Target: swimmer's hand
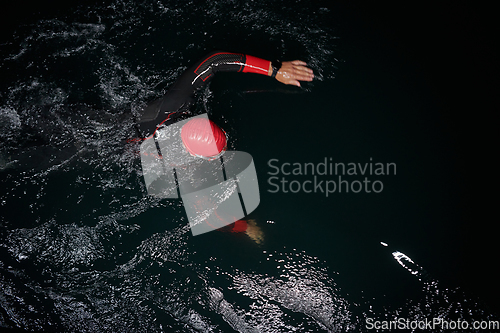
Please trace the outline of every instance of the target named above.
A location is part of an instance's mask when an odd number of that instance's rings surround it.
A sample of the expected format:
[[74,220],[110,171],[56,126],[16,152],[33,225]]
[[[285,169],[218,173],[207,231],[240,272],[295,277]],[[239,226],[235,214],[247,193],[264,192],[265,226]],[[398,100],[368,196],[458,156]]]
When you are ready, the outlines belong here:
[[247,228],[245,231],[246,235],[248,236],[254,241],[258,244],[262,244],[264,240],[264,236],[263,232],[258,225],[257,225],[255,220],[250,219],[247,224]]
[[[290,85],[294,85],[300,87],[301,86],[299,81],[312,81],[314,77],[313,70],[307,67],[307,65],[304,61],[297,60],[293,61],[282,62],[281,68],[278,71],[276,75],[276,80],[284,84]],[[272,74],[272,68],[271,71]]]

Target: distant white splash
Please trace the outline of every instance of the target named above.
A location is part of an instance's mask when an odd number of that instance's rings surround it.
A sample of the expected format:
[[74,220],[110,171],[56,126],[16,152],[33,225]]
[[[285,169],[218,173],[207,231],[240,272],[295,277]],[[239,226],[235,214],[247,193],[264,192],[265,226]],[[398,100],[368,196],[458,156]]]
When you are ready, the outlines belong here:
[[392,253],[393,256],[399,264],[409,271],[412,275],[417,275],[421,272],[421,268],[415,264],[413,260],[409,257],[403,253],[398,251],[396,251]]

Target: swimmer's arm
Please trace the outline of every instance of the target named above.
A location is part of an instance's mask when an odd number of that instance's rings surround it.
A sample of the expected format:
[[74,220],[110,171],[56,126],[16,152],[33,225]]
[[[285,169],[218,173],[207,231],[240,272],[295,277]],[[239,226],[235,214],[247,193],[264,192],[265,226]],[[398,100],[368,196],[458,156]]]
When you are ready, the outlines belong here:
[[[196,67],[195,73],[198,72],[198,78],[203,78],[203,82],[217,72],[232,71],[247,73],[254,73],[263,75],[272,76],[274,70],[272,62],[254,56],[235,53],[231,53],[222,51],[214,51],[204,58]],[[286,61],[281,64],[280,68],[276,68],[275,79],[282,83],[289,85],[294,85],[300,87],[300,81],[312,81],[314,77],[312,69],[308,68],[305,62],[298,60]],[[199,84],[201,80],[193,80]]]
[[[213,51],[200,60],[185,71],[169,90],[160,103],[159,109],[164,113],[175,111],[192,101],[192,97],[195,91],[210,81],[211,78],[218,72],[232,72],[255,73],[270,76],[273,74],[273,67],[270,61],[249,55],[219,51]],[[277,72],[275,78],[281,83],[300,87],[300,81],[312,81],[314,77],[312,69],[308,68],[305,62],[298,60],[283,62]]]

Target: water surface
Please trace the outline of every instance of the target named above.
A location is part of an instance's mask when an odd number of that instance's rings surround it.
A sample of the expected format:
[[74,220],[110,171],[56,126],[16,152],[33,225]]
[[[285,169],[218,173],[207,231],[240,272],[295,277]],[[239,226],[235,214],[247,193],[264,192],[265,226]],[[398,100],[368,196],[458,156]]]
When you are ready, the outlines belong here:
[[[261,5],[220,0],[209,3],[164,1],[144,2],[118,0],[45,13],[21,24],[2,46],[0,177],[2,181],[0,239],[0,326],[36,331],[81,332],[314,332],[367,331],[365,319],[386,320],[400,318],[411,320],[439,317],[449,320],[499,320],[481,300],[460,288],[458,271],[461,230],[454,227],[461,218],[459,205],[463,191],[460,186],[457,154],[436,101],[417,72],[381,37],[364,26],[356,16],[346,17],[334,11],[338,8],[297,1],[284,6],[279,0]],[[300,89],[282,86],[264,77],[220,74],[198,97],[198,110],[207,112],[229,133],[231,149],[249,152],[255,160],[261,193],[261,205],[249,217],[261,232],[258,243],[246,235],[213,231],[193,238],[181,201],[148,198],[142,177],[137,145],[126,141],[134,136],[134,118],[148,101],[161,96],[189,64],[213,49],[241,52],[269,59],[303,59],[315,70],[316,80]],[[366,175],[368,180],[384,183],[381,193],[316,193],[276,191],[268,182],[273,171],[268,162],[321,164],[326,159],[335,163],[394,163],[396,172],[384,175]],[[283,175],[277,177],[303,184],[313,175]],[[364,181],[365,175],[345,175],[349,182]],[[337,180],[338,175],[326,175],[319,180]]]

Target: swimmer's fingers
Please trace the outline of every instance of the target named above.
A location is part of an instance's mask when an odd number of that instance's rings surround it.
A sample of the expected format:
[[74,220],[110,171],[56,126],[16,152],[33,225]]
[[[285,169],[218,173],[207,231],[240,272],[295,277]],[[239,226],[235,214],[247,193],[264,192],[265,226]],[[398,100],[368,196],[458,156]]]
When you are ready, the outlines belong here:
[[313,81],[314,75],[312,69],[308,68],[306,63],[302,61],[298,60],[283,62],[281,67],[276,75],[276,79],[280,82],[291,85],[295,85],[300,87],[300,81]]

